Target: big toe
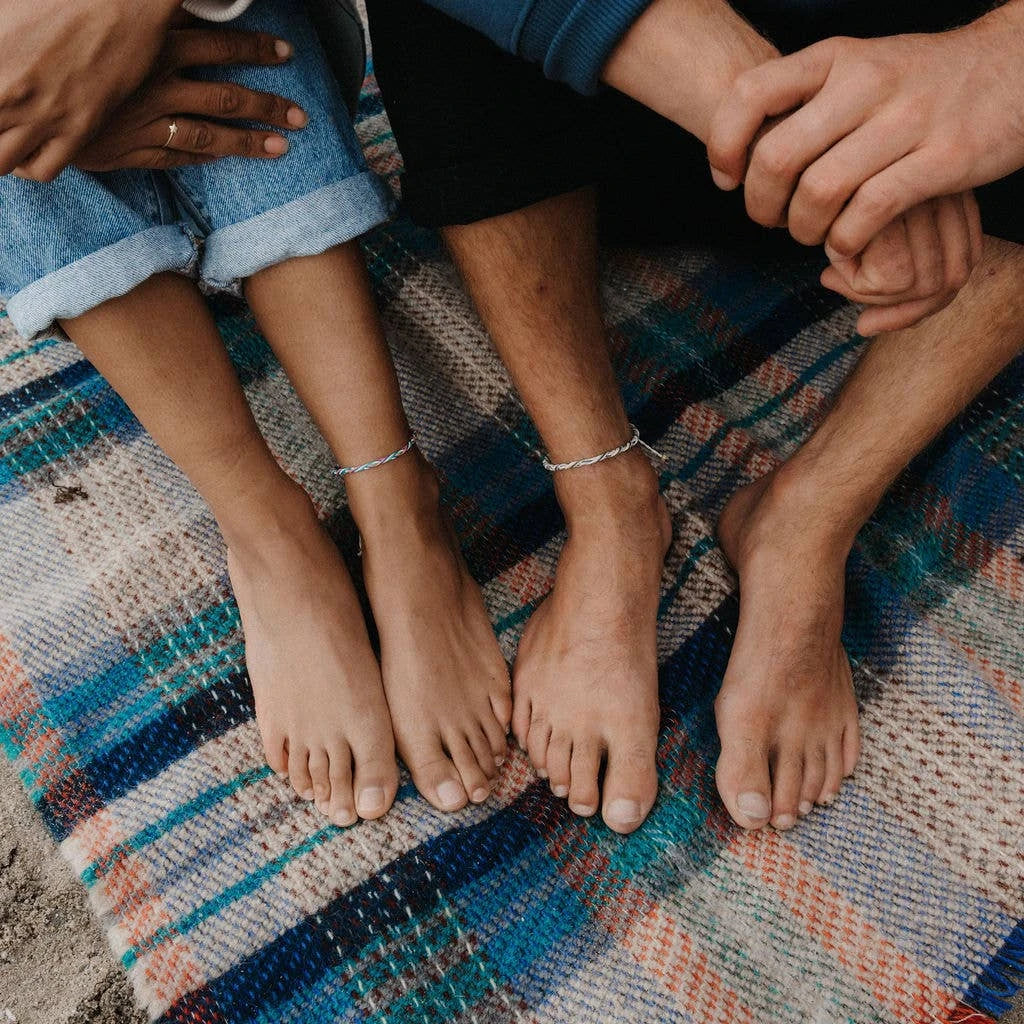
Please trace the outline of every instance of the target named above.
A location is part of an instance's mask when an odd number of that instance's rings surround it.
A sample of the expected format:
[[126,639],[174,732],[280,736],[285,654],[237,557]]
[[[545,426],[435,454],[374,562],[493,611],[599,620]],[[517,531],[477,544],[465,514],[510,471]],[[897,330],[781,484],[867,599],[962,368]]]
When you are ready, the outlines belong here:
[[649,814],[657,793],[656,746],[656,729],[649,734],[627,735],[607,740],[607,768],[604,783],[602,815],[606,824],[615,831],[624,834],[634,831]]
[[720,795],[729,813],[736,823],[745,829],[758,829],[767,824],[772,815],[770,770],[767,752],[761,744],[750,738],[730,739],[727,734],[722,736],[722,751],[716,767],[716,780]]

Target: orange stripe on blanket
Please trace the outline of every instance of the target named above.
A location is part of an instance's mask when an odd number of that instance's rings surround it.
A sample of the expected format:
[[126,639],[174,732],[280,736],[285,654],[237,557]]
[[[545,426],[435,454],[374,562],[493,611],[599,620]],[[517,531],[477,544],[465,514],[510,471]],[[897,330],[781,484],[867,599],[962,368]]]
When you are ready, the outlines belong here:
[[751,872],[759,876],[805,927],[809,935],[855,976],[896,1019],[917,1024],[932,1024],[956,1002],[956,996],[915,966],[901,951],[862,916],[859,911],[780,834],[769,829],[758,833],[743,833],[736,836],[729,848]]

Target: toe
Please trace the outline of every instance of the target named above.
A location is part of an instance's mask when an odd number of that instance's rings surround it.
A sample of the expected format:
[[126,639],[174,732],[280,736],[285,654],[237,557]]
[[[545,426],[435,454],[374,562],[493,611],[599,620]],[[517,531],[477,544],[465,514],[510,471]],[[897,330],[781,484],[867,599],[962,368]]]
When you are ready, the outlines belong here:
[[655,738],[627,737],[609,739],[602,815],[607,825],[615,831],[624,834],[634,831],[648,815],[656,797],[657,781],[655,754]]
[[843,758],[841,738],[837,736],[826,745],[825,760],[825,779],[818,798],[818,803],[828,806],[837,798],[842,783],[843,773]]
[[393,804],[397,792],[398,782],[397,766],[389,744],[375,744],[370,742],[355,748],[352,758],[355,766],[353,784],[356,812],[362,819],[375,819],[385,814]]
[[513,704],[510,686],[507,675],[504,688],[490,695],[490,706],[499,728],[502,739],[507,736],[513,714]]
[[772,762],[772,813],[771,822],[774,827],[781,830],[791,829],[796,823],[803,780],[803,769],[804,759],[802,750],[789,748],[778,752]]
[[490,794],[490,782],[480,767],[476,754],[467,738],[460,734],[454,734],[446,743],[448,750],[461,778],[464,789],[474,803],[483,803]]
[[466,730],[465,735],[480,768],[488,780],[493,780],[497,774],[497,766],[489,738],[481,725],[470,725]]
[[328,810],[331,791],[329,773],[330,762],[328,753],[324,748],[316,747],[310,751],[307,763],[308,770],[312,783],[315,803],[320,812],[326,814]]
[[508,748],[507,731],[507,718],[504,725],[489,711],[481,716],[481,726],[484,732],[490,751],[491,757],[496,767],[500,767],[507,755]]
[[308,766],[309,751],[307,747],[296,744],[289,743],[289,776],[295,792],[303,799],[312,800],[314,796],[313,785]]
[[336,826],[345,827],[352,825],[357,819],[354,800],[352,777],[352,754],[346,743],[331,751],[330,762],[330,773],[331,795],[327,815]]
[[520,748],[525,751],[527,747],[527,741],[532,713],[532,703],[527,697],[520,697],[515,700],[512,717],[512,728],[513,734]]
[[545,718],[540,718],[535,716],[530,726],[526,749],[537,776],[545,780],[548,776],[546,759],[551,732],[551,726]]
[[751,737],[731,737],[729,731],[720,727],[722,738],[722,750],[716,766],[716,782],[725,807],[736,823],[746,829],[757,829],[767,824],[771,816],[771,784],[767,752],[759,741]]
[[264,730],[261,725],[261,736],[267,764],[276,774],[282,776],[288,773],[288,757],[284,735],[274,730]]
[[572,742],[570,735],[562,733],[554,733],[548,747],[547,756],[547,766],[550,787],[554,796],[561,798],[567,797],[570,791]]
[[801,787],[798,812],[802,817],[811,812],[824,784],[826,768],[824,747],[819,746],[813,748],[805,755],[803,781]]
[[418,790],[433,806],[442,811],[455,811],[466,805],[467,795],[455,766],[444,753],[438,736],[433,743],[407,752],[403,757]]
[[588,817],[596,813],[599,803],[598,775],[600,770],[601,748],[595,739],[575,739],[573,746],[570,764],[570,787],[568,800],[570,809],[579,816]]
[[845,778],[853,774],[860,755],[860,735],[859,724],[855,716],[853,721],[847,725],[844,731],[842,745],[843,774]]

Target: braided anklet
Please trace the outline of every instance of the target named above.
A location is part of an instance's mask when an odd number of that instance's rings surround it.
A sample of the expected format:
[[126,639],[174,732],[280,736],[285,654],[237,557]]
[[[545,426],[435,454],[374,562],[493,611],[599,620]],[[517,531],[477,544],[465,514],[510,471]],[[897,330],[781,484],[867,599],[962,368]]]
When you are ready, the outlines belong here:
[[623,444],[594,456],[562,463],[554,463],[544,456],[542,463],[545,469],[550,472],[558,472],[591,466],[626,453],[639,445],[650,455],[664,461],[666,457],[642,440],[638,428],[631,423],[632,437]]
[[377,468],[392,462],[411,451],[417,444],[416,438],[413,434],[403,446],[385,456],[356,466],[338,467],[332,471],[333,475],[345,476]]

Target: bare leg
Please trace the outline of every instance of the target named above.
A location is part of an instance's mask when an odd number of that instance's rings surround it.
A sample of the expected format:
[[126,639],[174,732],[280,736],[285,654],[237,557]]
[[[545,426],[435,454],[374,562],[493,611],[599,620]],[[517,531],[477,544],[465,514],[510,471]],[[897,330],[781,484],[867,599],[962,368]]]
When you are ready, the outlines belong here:
[[722,545],[740,576],[741,608],[737,636],[715,712],[723,749],[718,765],[718,786],[727,808],[741,826],[756,828],[768,822],[787,829],[816,802],[829,803],[838,793],[843,776],[852,773],[859,751],[859,736],[849,663],[840,644],[846,560],[856,535],[898,473],[1024,345],[1024,248],[986,237],[984,259],[954,303],[918,327],[880,336],[872,343],[821,426],[800,451],[774,473],[736,493],[725,510],[718,528]]
[[357,597],[337,549],[319,523],[308,497],[277,465],[258,430],[213,321],[195,286],[178,275],[159,275],[124,296],[63,324],[69,335],[129,405],[155,440],[188,476],[211,507],[229,547],[228,565],[246,636],[246,658],[268,763],[279,773],[288,772],[297,793],[318,803],[339,826],[354,823],[356,816],[379,817],[391,806],[398,785],[393,740],[382,684]]
[[[440,507],[437,479],[426,462],[416,450],[387,465],[346,478],[351,509],[363,539],[363,566],[368,593],[381,638],[382,673],[398,749],[421,793],[441,810],[451,810],[486,799],[504,753],[511,708],[508,674],[478,587],[468,573],[453,532]],[[357,244],[351,243],[319,256],[292,260],[256,274],[247,284],[247,296],[269,341],[342,466],[360,464],[401,447],[409,433],[394,372]]]
[[[657,790],[655,755],[659,717],[656,652],[657,606],[662,565],[672,531],[652,467],[641,452],[635,451],[604,463],[555,475],[555,488],[570,533],[559,563],[554,590],[525,628],[514,672],[514,732],[540,774],[549,776],[551,788],[579,815],[595,814],[600,804],[607,824],[619,832],[632,832],[650,812]],[[483,319],[554,461],[566,461],[607,450],[629,437],[629,428],[611,366],[599,299],[594,201],[590,192],[576,192],[471,225],[447,228],[444,235]],[[603,800],[597,785],[601,760],[607,763]]]

